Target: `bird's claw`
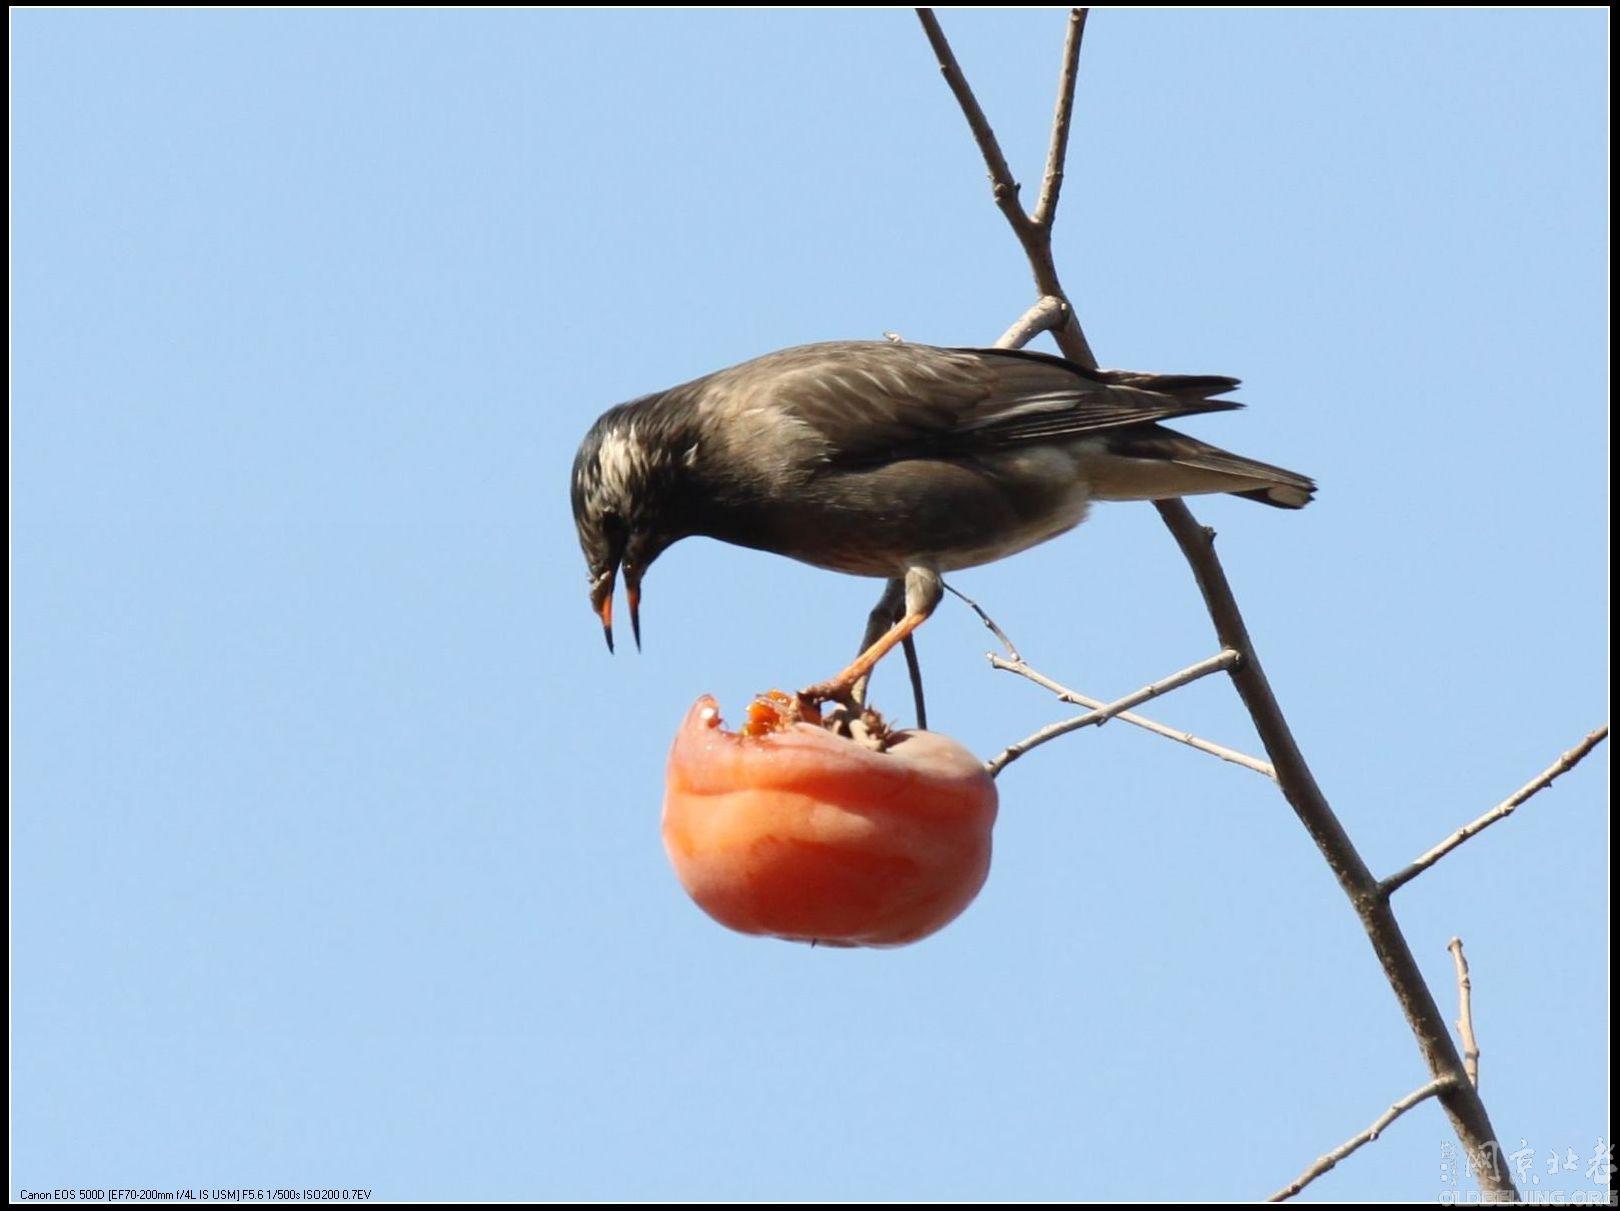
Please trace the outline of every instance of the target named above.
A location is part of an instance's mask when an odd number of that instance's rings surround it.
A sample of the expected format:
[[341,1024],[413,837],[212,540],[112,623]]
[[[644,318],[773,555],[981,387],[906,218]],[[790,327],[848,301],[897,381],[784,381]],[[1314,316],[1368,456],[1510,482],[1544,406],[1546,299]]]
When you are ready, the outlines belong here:
[[832,703],[846,714],[857,715],[861,712],[863,704],[855,697],[854,684],[831,681],[817,684],[799,691],[796,695],[801,715],[805,720],[814,722],[822,719],[822,704]]
[[[880,752],[888,746],[891,730],[880,714],[857,699],[851,686],[834,682],[810,687],[797,693],[796,703],[801,721],[818,724],[835,734]],[[823,716],[822,709],[828,702],[833,708]]]

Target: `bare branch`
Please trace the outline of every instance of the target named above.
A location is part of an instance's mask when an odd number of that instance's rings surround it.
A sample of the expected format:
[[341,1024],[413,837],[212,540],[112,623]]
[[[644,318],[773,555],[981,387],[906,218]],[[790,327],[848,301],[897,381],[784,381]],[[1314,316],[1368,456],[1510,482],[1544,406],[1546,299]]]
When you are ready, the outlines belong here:
[[997,340],[994,347],[1004,349],[1021,349],[1042,332],[1056,329],[1065,322],[1070,310],[1066,302],[1056,296],[1048,295],[1038,300]]
[[1459,1016],[1457,1025],[1464,1047],[1463,1053],[1465,1070],[1470,1084],[1477,1089],[1479,1084],[1479,1048],[1473,1028],[1471,1005],[1471,981],[1468,964],[1463,952],[1463,945],[1460,937],[1453,937],[1447,947],[1454,958],[1459,994]]
[[1214,549],[1214,531],[1200,525],[1180,500],[1154,502],[1192,569],[1222,646],[1245,654],[1245,664],[1233,674],[1234,683],[1257,728],[1276,769],[1278,781],[1290,803],[1347,891],[1377,886],[1327,802],[1296,743],[1262,669],[1253,655],[1253,646],[1240,611]]
[[[1213,532],[1200,527],[1181,500],[1154,502],[1192,569],[1222,646],[1242,656],[1231,677],[1271,759],[1279,787],[1329,865],[1356,912],[1434,1078],[1424,1096],[1439,1096],[1454,1130],[1466,1148],[1487,1198],[1518,1197],[1512,1179],[1494,1159],[1501,1152],[1486,1108],[1468,1079],[1452,1036],[1384,894],[1321,792],[1269,685],[1213,545]],[[1011,184],[1010,170],[931,10],[918,11],[942,69],[985,155],[994,182]],[[1038,225],[1020,211],[1013,193],[998,187],[996,199],[1023,246],[1040,294],[1066,298],[1052,258],[1050,225]],[[1069,321],[1053,333],[1060,348],[1073,361],[1093,369],[1098,364],[1071,309]]]
[[[1236,651],[1224,650],[1216,655],[1081,716],[1049,725],[1023,740],[1013,743],[985,765],[993,777],[1012,762],[1032,749],[1053,739],[1086,726],[1100,725],[1131,707],[1213,673],[1234,668],[1242,659]],[[998,659],[992,656],[992,664]]]
[[[1174,728],[1135,713],[1121,712],[1115,717],[1122,721],[1250,770],[1275,781],[1275,771],[1269,763],[1244,753],[1204,739],[1188,731]],[[1052,692],[1061,700],[1094,709],[1106,707],[1107,703],[1067,688],[1042,674],[1017,657],[1009,661],[991,654],[989,658],[994,667],[1018,674]]]
[[1401,1115],[1426,1100],[1444,1092],[1448,1084],[1448,1078],[1437,1078],[1428,1084],[1412,1092],[1391,1105],[1370,1127],[1321,1157],[1286,1187],[1270,1196],[1267,1202],[1280,1202],[1291,1198],[1303,1190],[1306,1186],[1364,1145],[1374,1140]]
[[1033,224],[1042,228],[1050,228],[1053,222],[1063,181],[1079,58],[1089,8],[1071,9],[1046,167],[1041,192],[1032,217]]
[[1011,640],[989,615],[972,599],[955,588],[947,582],[942,582],[945,588],[968,606],[994,635],[1003,646],[1009,658],[1013,661],[1021,663],[1021,658]]
[[935,54],[944,77],[963,112],[986,164],[995,201],[1022,241],[1033,232],[1033,221],[1023,212],[1018,199],[1019,187],[991,126],[962,71],[932,9],[918,7],[917,14]]
[[1221,643],[1246,657],[1232,673],[1232,681],[1257,728],[1286,799],[1319,848],[1357,914],[1436,1082],[1441,1085],[1439,1095],[1454,1129],[1468,1151],[1483,1190],[1494,1197],[1518,1197],[1510,1175],[1492,1160],[1500,1150],[1487,1110],[1476,1089],[1468,1082],[1461,1058],[1441,1012],[1385,896],[1327,802],[1296,743],[1255,652],[1239,608],[1214,549],[1214,531],[1199,525],[1181,500],[1154,502],[1190,565]]
[[1441,858],[1487,827],[1508,816],[1527,800],[1552,784],[1555,779],[1575,766],[1609,735],[1609,728],[1606,724],[1591,732],[1577,745],[1563,754],[1546,770],[1507,799],[1477,819],[1463,827],[1400,871],[1382,881],[1379,892],[1386,897],[1433,865]]
[[[946,80],[960,106],[984,158],[992,184],[992,195],[1023,247],[1040,294],[1067,299],[1058,276],[1052,252],[1050,224],[1040,227],[1022,210],[1017,197],[1018,186],[985,115],[966,80],[932,9],[918,8],[917,13]],[[1071,307],[1064,324],[1053,332],[1066,357],[1091,370],[1099,365]],[[1079,44],[1077,40],[1073,50],[1077,57]]]
[[[1106,707],[1107,702],[1078,693],[1048,678],[1024,662],[1010,638],[978,603],[946,582],[942,582],[945,588],[967,605],[1002,644],[1007,655],[1005,659],[987,653],[993,667],[1016,673],[1053,692],[1060,700],[1095,709]],[[1275,779],[1274,771],[1269,764],[1246,754],[1203,739],[1188,731],[1171,727],[1135,713],[1121,712],[1116,717],[1124,722]]]

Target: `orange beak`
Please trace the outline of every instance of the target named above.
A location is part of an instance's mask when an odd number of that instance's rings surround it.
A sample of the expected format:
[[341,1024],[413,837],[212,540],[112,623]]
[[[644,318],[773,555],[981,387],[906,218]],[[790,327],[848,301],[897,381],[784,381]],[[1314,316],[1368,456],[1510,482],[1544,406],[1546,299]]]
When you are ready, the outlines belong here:
[[612,619],[613,607],[613,597],[610,591],[601,601],[598,608],[599,616],[602,623],[604,636],[610,653],[614,650]]

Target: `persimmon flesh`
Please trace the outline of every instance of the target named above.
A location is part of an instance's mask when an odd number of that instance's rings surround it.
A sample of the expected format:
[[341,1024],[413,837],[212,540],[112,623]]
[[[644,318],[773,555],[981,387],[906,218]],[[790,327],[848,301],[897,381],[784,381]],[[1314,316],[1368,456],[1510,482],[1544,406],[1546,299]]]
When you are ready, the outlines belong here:
[[687,713],[669,757],[663,818],[663,839],[680,881],[696,903],[716,921],[744,933],[841,946],[898,946],[921,939],[948,924],[973,901],[988,875],[997,798],[994,782],[974,755],[949,737],[927,731],[884,734],[881,749],[839,735],[816,722],[792,722],[791,702],[783,694],[756,699],[740,732],[725,731],[714,699],[704,696]]

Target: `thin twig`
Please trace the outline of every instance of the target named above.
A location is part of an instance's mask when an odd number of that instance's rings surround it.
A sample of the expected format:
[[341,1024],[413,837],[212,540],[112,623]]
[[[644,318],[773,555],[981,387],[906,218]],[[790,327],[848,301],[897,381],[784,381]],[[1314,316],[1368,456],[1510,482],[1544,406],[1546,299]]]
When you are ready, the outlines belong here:
[[1045,295],[1034,304],[995,342],[995,349],[1021,349],[1043,332],[1057,328],[1065,322],[1070,309],[1062,299],[1051,295]]
[[1457,978],[1459,999],[1459,1016],[1457,1025],[1463,1044],[1464,1067],[1470,1083],[1477,1089],[1479,1084],[1479,1047],[1473,1027],[1471,1003],[1471,980],[1460,937],[1452,937],[1448,947],[1454,959]]
[[1445,1091],[1448,1083],[1448,1078],[1437,1078],[1426,1085],[1395,1102],[1368,1128],[1320,1158],[1286,1187],[1270,1196],[1267,1202],[1279,1202],[1292,1198],[1313,1181],[1364,1145],[1374,1140],[1400,1116],[1424,1101]]
[[1101,724],[1133,706],[1164,694],[1208,675],[1233,668],[1242,661],[1237,651],[1224,650],[1216,655],[1081,716],[1049,725],[1023,740],[1013,743],[985,765],[993,777],[1006,766],[1032,749],[1079,728]]
[[1577,745],[1560,756],[1550,767],[1503,802],[1459,830],[1400,871],[1382,881],[1379,892],[1386,897],[1437,862],[1441,858],[1487,827],[1508,816],[1529,798],[1551,785],[1555,779],[1575,766],[1609,735],[1609,726],[1605,724],[1591,732]]
[[917,14],[934,51],[944,77],[962,110],[986,164],[995,201],[1022,241],[1033,232],[1034,223],[1023,211],[1018,199],[1019,187],[991,126],[966,79],[931,8],[917,8]]
[[[1018,199],[1018,186],[993,131],[963,73],[932,9],[920,8],[916,10],[945,79],[962,110],[986,164],[992,186],[992,195],[1024,249],[1039,293],[1067,300],[1053,259],[1050,224],[1038,226],[1022,209]],[[1062,326],[1053,331],[1067,358],[1091,370],[1099,364],[1071,307]],[[1079,44],[1076,40],[1074,50],[1077,57]]]
[[[1175,728],[1134,713],[1122,712],[1115,716],[1120,720],[1275,780],[1275,771],[1269,763],[1237,750],[1214,743],[1185,730]],[[990,663],[998,669],[1015,673],[1054,693],[1060,700],[1089,708],[1101,708],[1107,705],[1104,701],[1079,693],[1052,680],[1019,659],[1008,660],[989,653]]]
[[972,599],[955,588],[947,582],[942,582],[945,588],[968,606],[994,635],[1003,646],[1009,658],[1013,661],[1021,663],[1021,658],[1012,641],[991,617]]
[[1040,196],[1031,217],[1036,226],[1049,229],[1053,223],[1063,180],[1079,59],[1088,11],[1087,7],[1071,9],[1046,167]]
[[[1026,664],[1009,637],[978,603],[945,581],[944,587],[968,606],[1001,643],[1007,655],[1005,659],[989,652],[987,656],[994,667],[1016,673],[1053,692],[1060,700],[1095,709],[1109,705],[1104,701],[1081,694],[1057,683]],[[1270,764],[1238,751],[1213,743],[1182,729],[1177,729],[1135,713],[1123,712],[1116,716],[1121,721],[1249,769],[1274,780],[1275,774]]]

